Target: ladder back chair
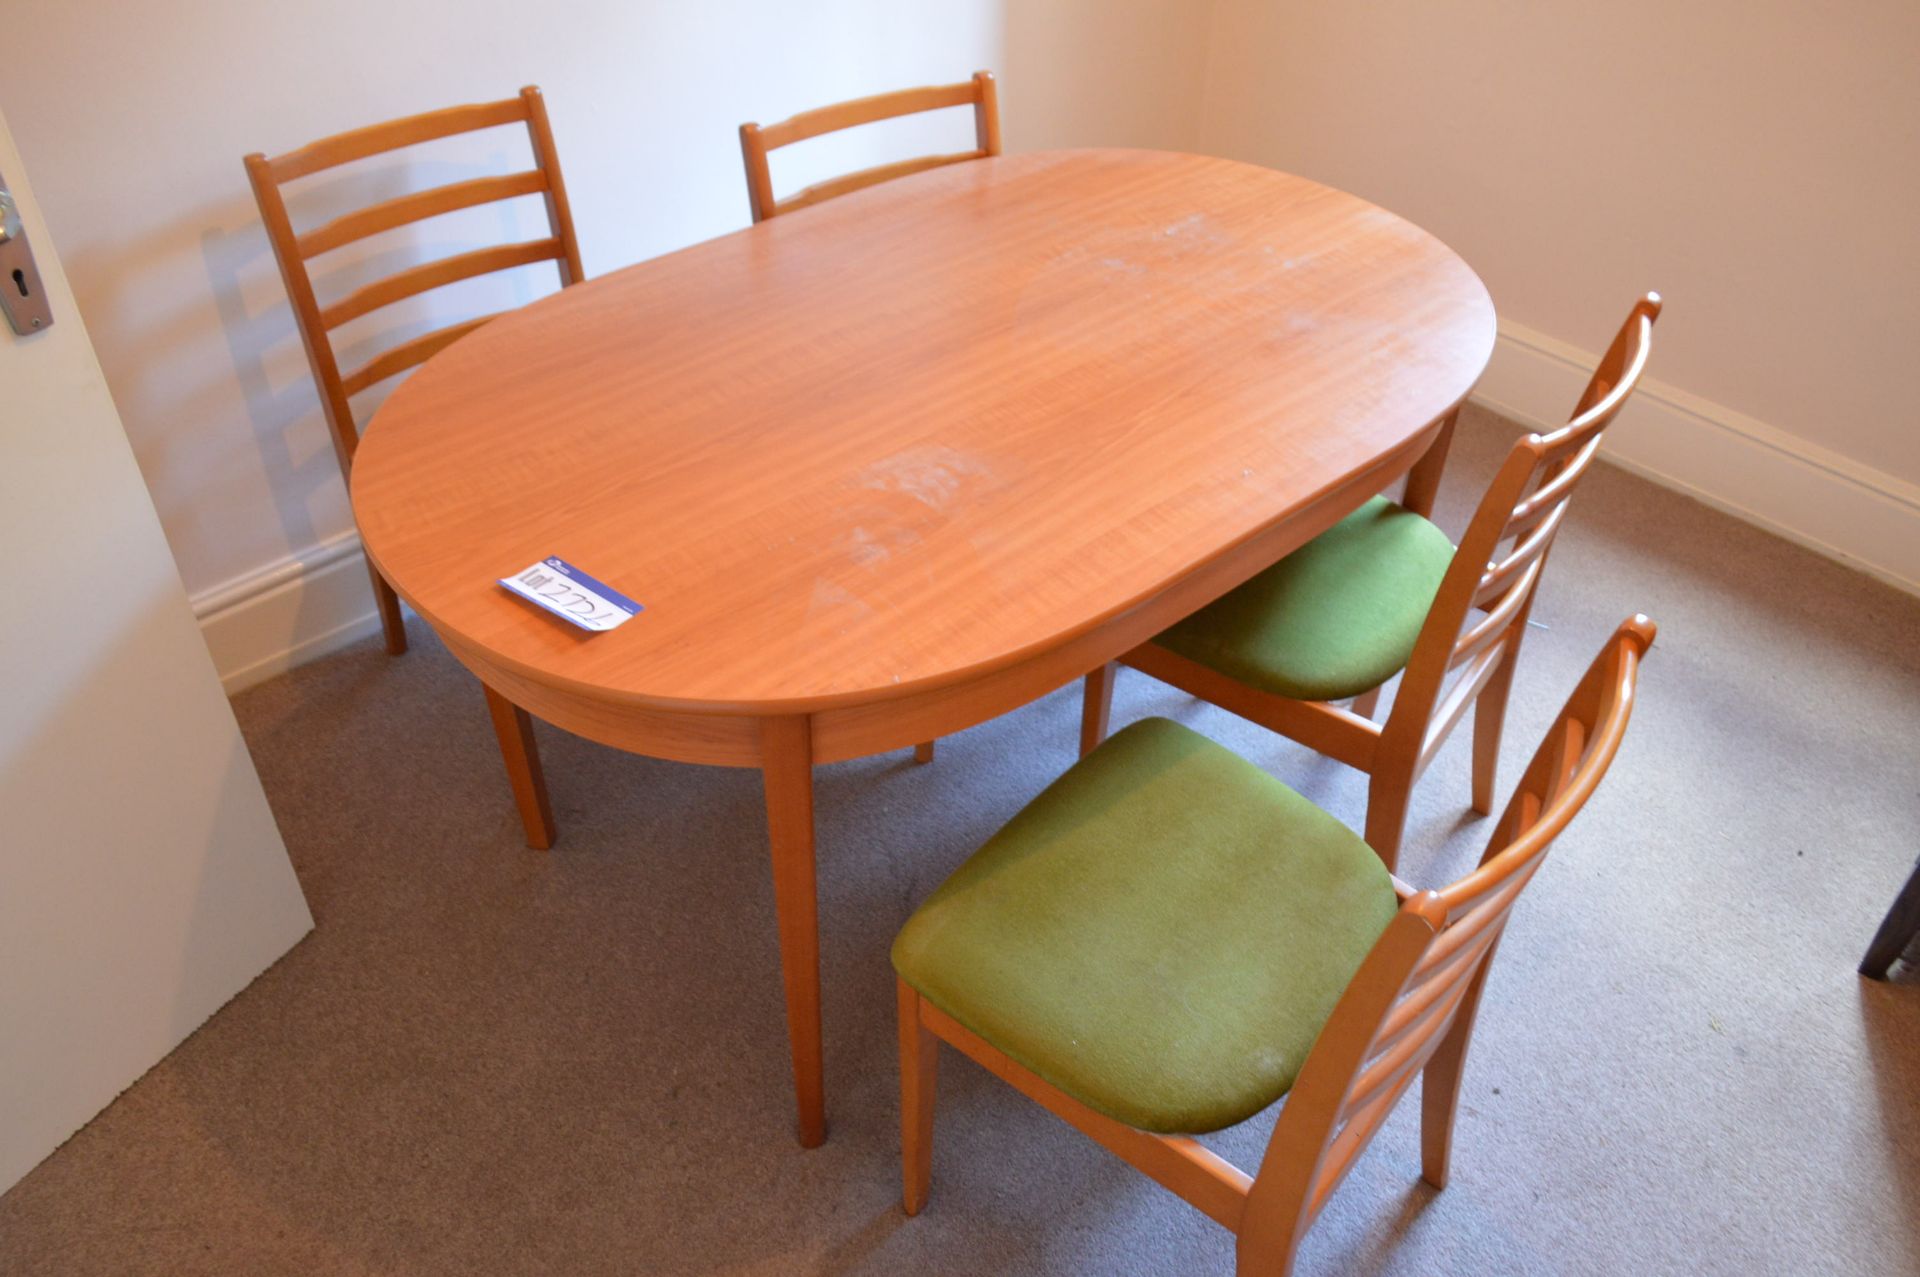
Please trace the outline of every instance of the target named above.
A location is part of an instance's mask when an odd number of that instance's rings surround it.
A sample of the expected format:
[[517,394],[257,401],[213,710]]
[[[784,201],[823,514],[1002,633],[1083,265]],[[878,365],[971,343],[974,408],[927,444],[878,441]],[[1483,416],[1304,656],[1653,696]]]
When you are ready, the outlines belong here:
[[[1635,304],[1587,385],[1566,427],[1519,439],[1489,487],[1457,548],[1423,516],[1378,496],[1311,543],[1200,611],[1086,678],[1080,749],[1087,754],[1105,735],[1117,665],[1129,665],[1370,775],[1365,836],[1390,871],[1396,868],[1413,786],[1469,709],[1474,711],[1472,807],[1491,815],[1500,738],[1517,659],[1541,573],[1575,488],[1644,370],[1662,300],[1651,292]],[[1384,724],[1371,717],[1378,690],[1397,673],[1404,673]]]
[[[253,152],[243,161],[290,301],[342,472],[348,478],[360,435],[350,402],[356,395],[418,365],[495,316],[487,315],[459,322],[401,343],[344,373],[331,338],[332,330],[387,306],[449,284],[543,261],[555,261],[563,288],[585,279],[561,168],[541,91],[530,85],[511,98],[432,111],[331,136],[273,158]],[[405,195],[339,215],[304,232],[293,229],[282,188],[288,183],[404,147],[484,129],[523,124],[530,140],[534,167],[521,172],[470,179]],[[471,250],[406,268],[323,304],[317,295],[308,264],[314,259],[368,237],[451,212],[530,195],[543,196],[549,234],[538,239]],[[486,694],[531,846],[551,845],[552,818],[527,715],[489,689]],[[369,561],[369,571],[388,652],[404,654],[407,642],[398,596]]]
[[[900,1024],[904,1211],[916,1215],[928,1199],[938,1044],[952,1045],[1236,1234],[1237,1273],[1286,1275],[1307,1230],[1405,1092],[1421,1080],[1423,1179],[1446,1186],[1463,1065],[1491,958],[1518,897],[1610,767],[1630,717],[1640,663],[1656,632],[1645,616],[1634,616],[1606,642],[1541,744],[1474,871],[1442,890],[1415,890],[1391,876],[1359,837],[1282,784],[1224,748],[1162,718],[1135,723],[1076,764],[948,879],[911,918],[894,944]],[[1256,1174],[1247,1174],[1192,1138],[1245,1120],[1285,1099]]]
[[[740,136],[753,223],[759,222],[882,182],[945,165],[999,155],[1001,145],[996,86],[992,73],[982,70],[965,82],[884,93],[799,113],[782,122],[765,126],[753,123],[741,125]],[[774,150],[825,134],[896,117],[963,105],[973,107],[976,141],[974,150],[914,158],[877,166],[812,185],[785,198],[774,199],[768,156]]]

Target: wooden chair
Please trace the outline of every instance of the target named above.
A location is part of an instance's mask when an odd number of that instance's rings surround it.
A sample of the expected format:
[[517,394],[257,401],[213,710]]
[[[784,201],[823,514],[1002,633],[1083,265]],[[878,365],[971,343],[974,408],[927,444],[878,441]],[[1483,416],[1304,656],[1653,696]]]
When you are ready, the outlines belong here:
[[[979,71],[967,82],[884,93],[804,112],[774,125],[743,124],[739,130],[754,224],[872,185],[936,167],[1001,154],[1001,144],[995,80],[990,72]],[[780,201],[774,198],[768,161],[769,152],[801,141],[864,124],[927,111],[970,104],[974,110],[976,148],[970,151],[915,158],[874,167],[810,186]]]
[[[1416,890],[1393,878],[1352,832],[1231,752],[1163,719],[1137,722],[1074,766],[940,887],[905,926],[894,948],[900,1020],[904,1209],[916,1215],[928,1198],[938,1042],[949,1043],[1237,1234],[1238,1273],[1287,1274],[1303,1235],[1403,1094],[1421,1078],[1423,1179],[1445,1187],[1464,1060],[1491,957],[1518,896],[1608,770],[1629,720],[1639,663],[1655,636],[1651,621],[1634,616],[1606,643],[1534,756],[1475,871],[1442,890]],[[1285,1096],[1257,1173],[1250,1176],[1191,1138],[1251,1117]],[[1188,1046],[1195,1040],[1238,1061],[1208,1061]]]
[[[1631,394],[1644,370],[1662,301],[1651,292],[1635,304],[1584,391],[1568,425],[1545,436],[1530,434],[1515,444],[1456,549],[1421,514],[1377,497],[1316,540],[1194,615],[1087,677],[1083,707],[1081,753],[1091,752],[1106,732],[1117,665],[1127,664],[1371,775],[1365,837],[1391,871],[1395,868],[1413,785],[1470,707],[1474,709],[1473,810],[1490,815],[1504,713],[1535,590],[1570,496],[1599,448],[1602,434]],[[1381,685],[1405,671],[1384,725],[1371,718]]]
[[[403,342],[343,375],[329,334],[340,326],[392,304],[442,286],[511,268],[553,260],[563,287],[585,279],[566,192],[542,95],[530,85],[513,98],[428,112],[328,137],[274,158],[255,152],[244,164],[290,301],[344,477],[348,477],[360,434],[350,404],[352,397],[422,362],[493,317],[482,315]],[[535,166],[524,172],[466,180],[410,194],[346,213],[300,233],[293,229],[282,190],[287,183],[406,146],[513,123],[526,126]],[[539,239],[464,252],[405,269],[321,305],[308,266],[313,259],[370,236],[453,211],[534,194],[544,197],[549,234]],[[552,821],[527,715],[487,688],[487,697],[531,846],[551,845]],[[369,570],[388,652],[403,654],[408,643],[397,595],[369,561]]]

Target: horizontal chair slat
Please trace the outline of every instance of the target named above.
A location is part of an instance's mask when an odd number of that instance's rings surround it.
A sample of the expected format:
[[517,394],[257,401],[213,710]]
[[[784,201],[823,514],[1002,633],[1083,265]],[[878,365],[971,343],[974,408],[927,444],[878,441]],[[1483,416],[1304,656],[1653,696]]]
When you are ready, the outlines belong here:
[[779,212],[791,212],[860,189],[929,169],[982,158],[988,154],[983,150],[975,149],[970,151],[914,158],[869,168],[809,186],[776,203]]
[[350,397],[398,373],[422,363],[458,339],[493,319],[496,315],[490,314],[435,330],[386,351],[343,379],[342,392]]
[[267,161],[269,171],[275,182],[285,182],[346,163],[415,144],[473,130],[526,121],[528,109],[523,98],[517,97],[494,102],[454,107],[370,126],[328,138]]
[[1465,659],[1472,662],[1449,690],[1431,715],[1422,737],[1422,745],[1415,764],[1415,776],[1422,774],[1454,728],[1490,680],[1503,653],[1502,649],[1490,647]]
[[453,211],[492,202],[545,191],[548,185],[546,175],[536,169],[513,174],[480,178],[458,182],[403,196],[343,215],[299,236],[296,242],[301,259],[308,259],[371,235]]
[[321,312],[322,327],[329,330],[382,307],[444,285],[517,266],[561,258],[564,251],[558,239],[551,237],[539,240],[479,249],[419,265],[358,289]]
[[1563,502],[1544,523],[1523,540],[1503,559],[1488,567],[1471,601],[1472,607],[1483,607],[1506,593],[1520,574],[1546,551],[1556,533],[1566,506]]
[[1162,1135],[1132,1128],[1092,1109],[1031,1072],[923,998],[920,1009],[925,1025],[932,1033],[1131,1164],[1230,1230],[1238,1226],[1253,1179],[1191,1137]]
[[1317,1215],[1351,1169],[1359,1153],[1364,1150],[1372,1135],[1391,1113],[1401,1096],[1420,1074],[1410,1071],[1402,1076],[1387,1092],[1348,1112],[1345,1127],[1329,1146],[1319,1171],[1310,1199],[1309,1215]]
[[759,131],[765,149],[773,150],[822,134],[894,117],[952,106],[969,105],[976,101],[977,85],[969,81],[951,85],[936,86],[879,94],[800,113],[776,124],[762,127]]
[[1523,570],[1519,579],[1484,616],[1457,638],[1448,659],[1447,669],[1456,668],[1491,647],[1502,635],[1526,602],[1541,569],[1542,559],[1536,556]]

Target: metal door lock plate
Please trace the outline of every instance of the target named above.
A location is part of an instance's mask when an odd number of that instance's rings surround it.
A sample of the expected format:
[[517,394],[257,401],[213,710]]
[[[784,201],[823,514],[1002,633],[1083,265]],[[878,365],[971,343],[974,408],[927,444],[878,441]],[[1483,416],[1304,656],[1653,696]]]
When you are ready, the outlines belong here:
[[24,336],[52,325],[53,319],[15,201],[5,183],[4,176],[0,176],[0,310],[4,310],[14,331]]

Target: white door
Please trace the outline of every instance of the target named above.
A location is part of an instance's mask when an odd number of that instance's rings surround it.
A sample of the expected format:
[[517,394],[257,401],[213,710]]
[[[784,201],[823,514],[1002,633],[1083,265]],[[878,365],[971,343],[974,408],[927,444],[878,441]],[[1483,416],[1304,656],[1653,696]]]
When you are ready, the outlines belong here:
[[311,929],[312,921],[255,772],[192,616],[182,584],[4,119],[0,116],[0,172],[15,197],[53,315],[52,326],[22,338],[0,319],[0,682],[0,1192],[19,1179]]

